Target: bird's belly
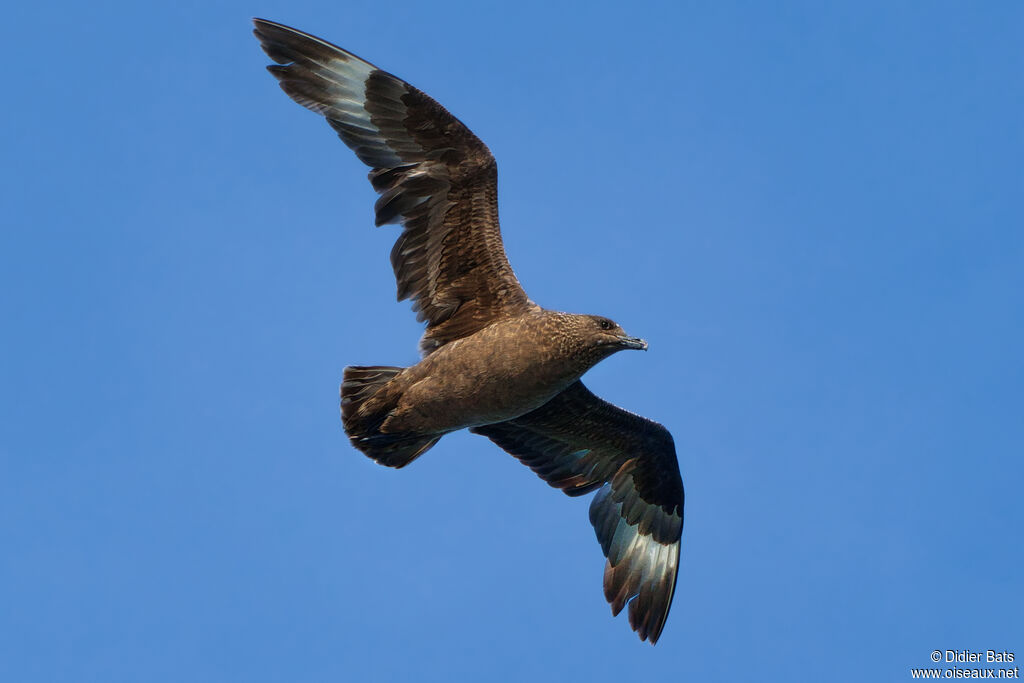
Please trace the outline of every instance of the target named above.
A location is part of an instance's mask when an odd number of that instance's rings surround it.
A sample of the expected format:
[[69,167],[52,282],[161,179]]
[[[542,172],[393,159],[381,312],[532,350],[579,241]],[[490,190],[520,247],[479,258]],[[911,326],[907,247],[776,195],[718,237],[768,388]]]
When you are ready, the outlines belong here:
[[395,428],[440,432],[499,422],[514,418],[540,407],[580,377],[556,359],[537,359],[513,349],[503,349],[496,345],[444,357],[429,357],[423,363],[430,362],[430,371],[414,381],[404,394],[392,423]]

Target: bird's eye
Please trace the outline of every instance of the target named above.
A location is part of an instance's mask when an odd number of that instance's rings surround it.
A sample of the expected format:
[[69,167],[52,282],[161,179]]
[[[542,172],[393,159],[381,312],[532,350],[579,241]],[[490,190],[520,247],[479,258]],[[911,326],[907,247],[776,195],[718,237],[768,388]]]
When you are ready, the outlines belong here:
[[599,320],[599,325],[602,330],[608,330],[612,329],[612,322],[606,319]]

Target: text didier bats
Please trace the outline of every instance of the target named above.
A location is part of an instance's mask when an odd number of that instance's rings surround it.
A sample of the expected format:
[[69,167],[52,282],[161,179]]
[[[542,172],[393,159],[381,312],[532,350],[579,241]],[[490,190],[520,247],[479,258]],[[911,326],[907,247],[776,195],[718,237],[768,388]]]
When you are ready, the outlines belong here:
[[966,650],[961,651],[951,650],[945,650],[945,662],[952,662],[1014,662],[1014,653],[1005,651],[1001,652],[996,652],[992,650],[988,650],[984,652],[973,652]]

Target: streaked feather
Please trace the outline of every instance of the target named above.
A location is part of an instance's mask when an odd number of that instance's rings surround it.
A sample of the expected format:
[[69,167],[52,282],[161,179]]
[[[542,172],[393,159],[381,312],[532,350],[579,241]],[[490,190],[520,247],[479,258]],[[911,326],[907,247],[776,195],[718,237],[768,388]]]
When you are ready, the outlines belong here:
[[472,334],[498,318],[514,316],[536,308],[522,289],[507,260],[500,235],[497,206],[497,174],[495,161],[486,146],[451,114],[423,92],[341,48],[313,36],[273,22],[256,19],[254,32],[268,56],[277,64],[268,67],[286,94],[303,106],[323,116],[358,158],[373,169],[369,174],[373,188],[382,194],[375,206],[376,224],[402,223],[401,249],[391,251],[399,300],[412,299],[418,319],[427,323],[420,350],[425,354],[450,341]]

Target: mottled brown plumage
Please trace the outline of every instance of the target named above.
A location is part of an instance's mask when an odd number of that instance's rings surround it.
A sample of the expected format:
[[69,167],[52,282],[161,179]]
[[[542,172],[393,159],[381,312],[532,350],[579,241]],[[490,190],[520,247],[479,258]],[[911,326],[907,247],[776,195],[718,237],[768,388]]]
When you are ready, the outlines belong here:
[[630,622],[641,638],[656,642],[664,626],[675,588],[682,525],[683,489],[671,436],[663,426],[606,403],[589,392],[578,380],[591,366],[619,350],[647,348],[606,317],[549,312],[528,299],[506,259],[498,224],[496,163],[485,145],[447,111],[421,91],[328,42],[273,22],[255,20],[255,36],[276,64],[268,68],[291,99],[324,116],[345,144],[372,169],[368,177],[380,197],[375,206],[377,225],[398,222],[404,227],[390,254],[400,299],[410,299],[426,329],[419,345],[425,358],[413,367],[355,366],[346,368],[341,388],[343,425],[353,445],[381,464],[401,468],[433,446],[446,433],[465,428],[487,437],[532,468],[543,480],[573,496],[599,490],[591,505],[590,518],[607,559],[604,580],[605,594],[615,614],[629,604]]

